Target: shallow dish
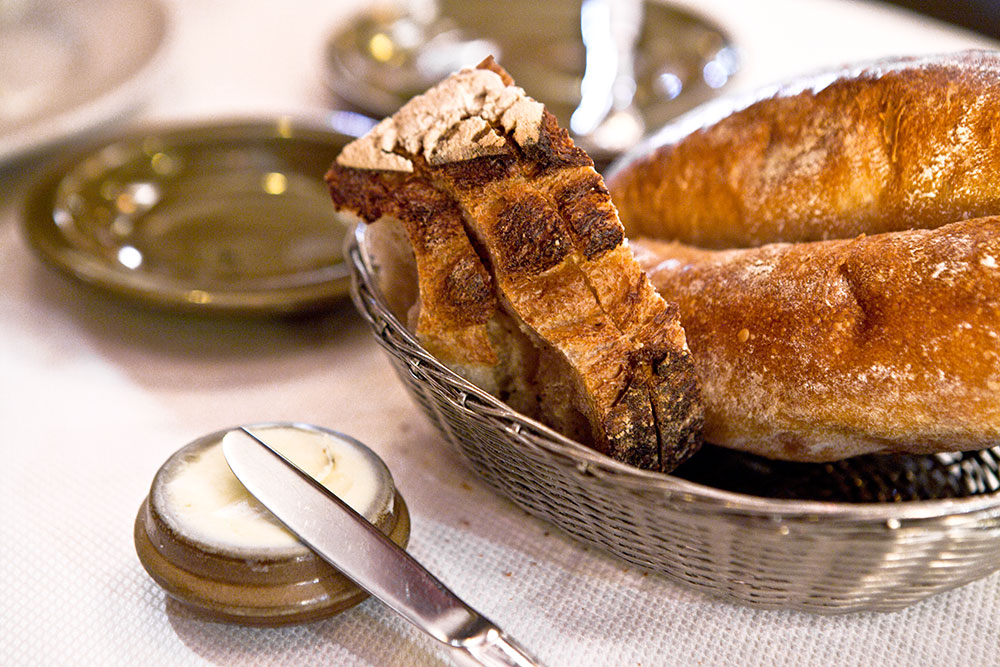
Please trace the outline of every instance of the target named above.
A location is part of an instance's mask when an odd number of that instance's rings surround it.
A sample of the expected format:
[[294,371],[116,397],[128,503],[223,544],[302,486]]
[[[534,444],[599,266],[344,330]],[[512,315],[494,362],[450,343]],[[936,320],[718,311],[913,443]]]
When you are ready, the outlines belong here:
[[54,0],[17,0],[0,4],[0,160],[4,160],[108,121],[129,110],[153,89],[166,58],[169,29],[168,14],[157,0],[119,0],[115,2],[88,0],[65,2]]
[[[587,16],[582,2],[539,3],[528,0],[516,0],[498,5],[488,0],[443,0],[437,3],[437,19],[426,25],[417,20],[401,18],[383,7],[363,14],[328,38],[325,61],[328,86],[337,96],[376,115],[385,116],[459,67],[472,66],[486,55],[493,55],[529,95],[544,103],[559,120],[562,127],[572,128],[571,117],[581,102],[581,82],[590,61],[613,62],[616,53],[589,54],[582,32],[609,30],[608,6],[591,1]],[[725,29],[693,11],[664,3],[644,2],[634,50],[634,106],[646,128],[655,128],[717,94],[739,70],[739,53]],[[611,157],[600,142],[586,145],[593,158],[602,163]],[[455,45],[460,36],[473,42]]]
[[[353,273],[352,290],[355,306],[364,317],[411,395],[441,433],[485,480],[525,510],[552,523],[577,538],[639,566],[668,576],[707,593],[762,607],[825,613],[897,610],[933,594],[973,581],[1000,568],[1000,485],[997,481],[998,448],[974,454],[911,458],[897,463],[883,457],[867,457],[838,464],[762,469],[763,461],[731,454],[722,462],[713,460],[699,469],[685,464],[672,476],[633,468],[599,454],[514,411],[453,373],[426,352],[393,314],[379,289],[378,265],[366,245],[366,226],[360,225],[348,240],[347,259]],[[773,497],[730,490],[751,471]],[[809,478],[826,480],[819,500],[808,497],[817,491]]]
[[210,313],[281,314],[321,308],[346,295],[348,271],[342,260],[341,247],[348,225],[333,211],[322,177],[343,146],[353,138],[320,124],[280,118],[146,128],[84,149],[48,168],[29,189],[22,216],[26,239],[42,259],[76,279],[118,295],[163,308]]

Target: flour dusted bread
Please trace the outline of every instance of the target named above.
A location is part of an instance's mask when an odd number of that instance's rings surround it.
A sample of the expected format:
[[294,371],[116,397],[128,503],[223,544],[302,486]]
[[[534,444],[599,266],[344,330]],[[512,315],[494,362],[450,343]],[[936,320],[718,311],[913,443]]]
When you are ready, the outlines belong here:
[[695,451],[698,445],[702,414],[696,377],[676,311],[659,297],[625,245],[623,230],[604,184],[587,155],[575,146],[543,106],[525,95],[498,66],[489,60],[476,69],[463,70],[412,101],[364,137],[346,147],[327,175],[334,203],[370,222],[392,218],[406,230],[420,282],[419,311],[413,319],[418,338],[447,364],[524,411],[622,461],[649,469],[670,470]]
[[916,230],[813,243],[767,245],[756,249],[708,251],[654,241],[635,241],[636,252],[658,289],[677,301],[707,399],[705,439],[778,459],[826,461],[874,451],[922,453],[985,448],[1000,440],[1000,217],[956,222],[934,230]]
[[882,63],[762,100],[688,135],[676,138],[613,175],[609,185],[630,234],[638,257],[665,298],[677,302],[702,384],[706,407],[705,440],[775,458],[821,462],[869,452],[926,452],[980,449],[1000,442],[1000,221],[1000,169],[1000,57],[990,52]]
[[1000,213],[1000,111],[1000,52],[969,52],[952,55],[889,61],[850,71],[808,79],[686,135],[674,137],[608,179],[612,195],[630,238],[646,236],[716,249],[841,238],[914,228],[931,228],[959,220]]

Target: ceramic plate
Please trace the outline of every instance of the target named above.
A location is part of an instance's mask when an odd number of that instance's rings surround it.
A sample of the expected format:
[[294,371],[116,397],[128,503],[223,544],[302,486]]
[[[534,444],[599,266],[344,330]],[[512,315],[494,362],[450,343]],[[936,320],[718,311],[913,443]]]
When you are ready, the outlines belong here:
[[350,136],[329,129],[329,125],[278,118],[273,120],[153,127],[95,145],[52,164],[29,189],[22,216],[26,239],[43,260],[82,282],[128,298],[171,309],[215,313],[258,314],[292,313],[324,307],[346,294],[348,272],[341,259],[341,243],[349,224],[336,215],[322,177]]
[[157,78],[153,76],[163,58],[168,25],[167,14],[158,2],[151,0],[77,0],[71,3],[52,0],[8,0],[0,3],[0,160],[5,160],[112,119],[137,104]]

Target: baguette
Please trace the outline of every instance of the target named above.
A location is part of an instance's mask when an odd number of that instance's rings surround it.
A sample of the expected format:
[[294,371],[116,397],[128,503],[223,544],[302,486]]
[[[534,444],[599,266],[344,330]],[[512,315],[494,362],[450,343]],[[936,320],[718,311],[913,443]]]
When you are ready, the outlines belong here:
[[776,459],[826,462],[865,453],[914,453],[982,449],[1000,440],[1000,217],[960,221],[934,230],[916,230],[821,242],[770,245],[751,249],[713,251],[649,240],[636,240],[632,245],[658,290],[676,300],[702,385],[706,405],[705,440]]
[[648,237],[717,249],[751,247],[774,242],[804,242],[918,228],[934,228],[953,221],[1000,214],[1000,129],[997,102],[1000,91],[1000,53],[975,51],[952,55],[896,60],[805,80],[685,135],[663,136],[664,143],[608,177],[609,187],[629,238]]
[[1000,108],[1000,55],[972,52],[951,56],[893,61],[818,79],[754,103],[689,134],[671,137],[664,145],[617,170],[608,183],[640,261],[667,300],[677,301],[701,382],[706,409],[705,437],[710,442],[783,460],[826,461],[865,453],[957,451],[990,447],[1000,439],[1000,224],[994,215],[1000,214]]

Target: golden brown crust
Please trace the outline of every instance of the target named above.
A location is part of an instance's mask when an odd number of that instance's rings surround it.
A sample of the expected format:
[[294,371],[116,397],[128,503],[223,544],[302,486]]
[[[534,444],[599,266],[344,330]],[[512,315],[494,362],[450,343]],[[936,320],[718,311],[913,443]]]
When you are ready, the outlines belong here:
[[465,233],[461,212],[454,203],[425,180],[409,174],[375,171],[361,172],[334,164],[326,176],[333,201],[337,209],[351,211],[369,223],[388,216],[402,221],[415,257],[419,286],[419,308],[416,332],[423,345],[445,362],[457,366],[494,366],[498,361],[486,328],[497,307],[490,276],[479,260]]
[[926,452],[976,449],[996,444],[1000,431],[1000,267],[1000,219],[982,216],[1000,212],[1000,140],[996,136],[1000,115],[994,101],[1000,86],[1000,55],[976,53],[878,67],[815,90],[762,101],[681,139],[620,171],[610,186],[630,230],[659,240],[632,237],[632,247],[662,295],[677,302],[701,381],[706,407],[706,440],[775,458],[820,461],[870,452]]
[[[402,109],[399,116],[382,122],[374,135],[349,148],[327,176],[335,204],[372,221],[388,215],[406,223],[420,276],[421,319],[417,331],[422,341],[443,341],[453,359],[468,355],[455,331],[471,325],[484,327],[497,360],[495,390],[531,412],[523,393],[534,393],[538,417],[621,461],[656,470],[674,466],[694,452],[700,442],[701,408],[696,378],[676,311],[667,308],[623,244],[624,234],[607,192],[589,157],[576,147],[550,114],[520,92],[497,86],[491,75],[509,87],[510,77],[489,60],[481,66],[494,74],[461,73],[441,85],[464,96],[456,112],[436,90]],[[487,156],[452,144],[446,153],[462,159],[442,160],[434,142],[448,142],[472,124],[479,129],[464,139],[490,148]],[[474,280],[469,294],[455,287],[464,270]],[[426,108],[429,98],[446,105],[437,116]],[[494,301],[484,300],[480,286],[489,284]],[[480,268],[488,273],[489,283],[478,281]],[[483,86],[484,95],[476,95],[472,84]]]
[[699,448],[703,413],[697,380],[676,309],[663,302],[624,245],[624,230],[605,186],[588,155],[574,145],[565,129],[560,128],[551,114],[543,110],[543,124],[536,143],[527,148],[519,146],[527,158],[519,162],[524,180],[534,190],[531,199],[539,209],[547,205],[556,212],[575,251],[566,255],[583,275],[584,283],[619,334],[630,343],[623,366],[606,368],[618,390],[614,405],[602,419],[610,453],[617,458],[647,468],[650,461],[659,459],[659,469],[670,471]]
[[647,236],[711,248],[749,247],[774,242],[812,241],[916,228],[932,228],[958,220],[1000,213],[1000,137],[995,99],[1000,85],[1000,57],[990,53],[970,53],[891,67],[878,67],[834,81],[822,89],[762,100],[672,144],[665,145],[609,179],[609,186],[629,237]]
[[634,241],[635,252],[659,290],[676,298],[700,376],[707,407],[705,438],[711,441],[775,458],[826,461],[874,451],[921,452],[976,449],[996,444],[1000,432],[1000,217],[957,222],[934,230],[918,230],[823,242],[769,245],[751,250],[708,251],[654,241]]
[[591,168],[578,168],[570,172],[547,177],[540,183],[540,187],[549,192],[573,235],[575,244],[589,261],[621,245],[624,239],[624,231],[602,178]]
[[[599,451],[640,467],[661,469],[662,448],[669,450],[667,461],[681,460],[696,449],[700,427],[700,409],[696,386],[683,385],[695,398],[678,396],[678,387],[665,387],[665,380],[675,379],[652,374],[650,358],[662,356],[663,350],[653,345],[666,329],[680,334],[680,345],[669,349],[688,363],[689,376],[694,377],[677,318],[652,328],[648,349],[633,332],[615,322],[613,305],[602,303],[601,297],[609,298],[588,281],[589,274],[602,271],[616,275],[635,273],[643,280],[630,283],[634,289],[618,295],[623,304],[641,302],[646,309],[632,307],[631,314],[654,315],[668,310],[627,252],[610,257],[599,267],[580,257],[562,216],[531,180],[516,175],[470,193],[457,187],[451,192],[466,212],[466,223],[476,243],[486,255],[504,311],[510,314],[537,346],[555,354],[560,361],[552,363],[574,377],[566,394],[542,394],[541,417],[562,413],[562,404],[569,403],[587,418],[592,428],[590,440]],[[683,436],[674,441],[661,439],[650,391],[684,403],[695,414]],[[444,187],[450,187],[446,175],[439,172],[433,178]]]

